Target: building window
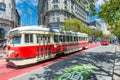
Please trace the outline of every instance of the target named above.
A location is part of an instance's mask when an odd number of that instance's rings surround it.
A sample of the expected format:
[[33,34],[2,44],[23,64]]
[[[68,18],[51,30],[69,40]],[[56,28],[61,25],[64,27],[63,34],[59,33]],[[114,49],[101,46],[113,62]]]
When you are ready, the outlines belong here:
[[6,9],[6,5],[4,3],[0,2],[0,9],[1,11],[5,11]]
[[60,1],[58,0],[53,0],[53,3],[58,3]]
[[53,5],[53,9],[58,9],[58,5]]
[[57,22],[60,22],[60,18],[58,16],[57,18]]
[[55,22],[55,18],[53,18],[53,22]]
[[65,0],[64,3],[66,5],[67,5],[67,1]]

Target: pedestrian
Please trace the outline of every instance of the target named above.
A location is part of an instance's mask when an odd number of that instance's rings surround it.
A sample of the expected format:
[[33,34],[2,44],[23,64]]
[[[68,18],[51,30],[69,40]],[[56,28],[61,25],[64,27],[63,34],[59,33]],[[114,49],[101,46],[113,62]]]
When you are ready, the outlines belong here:
[[2,45],[3,50],[5,50],[6,46],[6,43],[4,41]]

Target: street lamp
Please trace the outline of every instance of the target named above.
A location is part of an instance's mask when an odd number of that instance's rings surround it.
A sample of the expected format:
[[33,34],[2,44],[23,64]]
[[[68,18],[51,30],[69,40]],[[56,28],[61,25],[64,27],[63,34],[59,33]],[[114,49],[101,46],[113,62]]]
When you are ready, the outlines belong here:
[[43,14],[42,13],[40,14],[41,20],[41,26],[42,24],[42,18]]
[[30,12],[30,27],[32,23],[32,12],[30,10],[29,14]]
[[45,16],[46,28],[47,26],[47,20],[48,16]]
[[20,25],[22,28],[22,17],[24,14],[24,12],[19,12],[21,20],[20,21]]

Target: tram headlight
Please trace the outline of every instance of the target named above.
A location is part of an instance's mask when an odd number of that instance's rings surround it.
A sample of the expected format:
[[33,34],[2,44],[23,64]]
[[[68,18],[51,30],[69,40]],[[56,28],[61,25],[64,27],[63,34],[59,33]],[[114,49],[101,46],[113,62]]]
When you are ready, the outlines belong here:
[[8,57],[9,56],[14,53],[14,50],[11,50],[7,52]]
[[15,53],[15,57],[18,57],[19,53],[18,55],[18,52],[13,52]]
[[11,48],[11,46],[7,46],[7,49],[10,50]]

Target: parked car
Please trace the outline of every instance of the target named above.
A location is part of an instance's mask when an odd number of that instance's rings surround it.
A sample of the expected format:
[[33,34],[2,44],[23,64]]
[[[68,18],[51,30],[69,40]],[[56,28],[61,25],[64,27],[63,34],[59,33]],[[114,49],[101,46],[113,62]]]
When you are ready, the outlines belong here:
[[109,41],[107,40],[103,40],[101,43],[101,45],[109,45]]

